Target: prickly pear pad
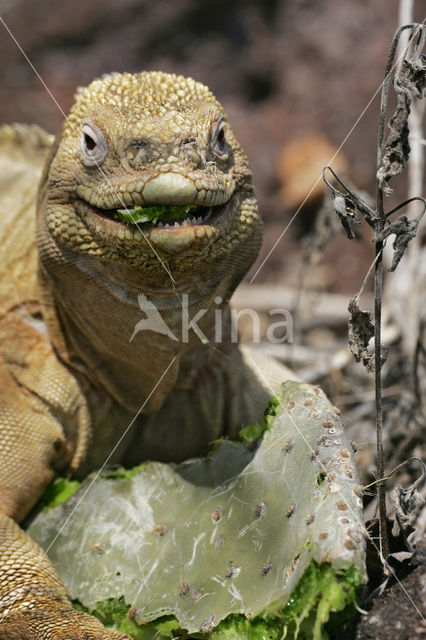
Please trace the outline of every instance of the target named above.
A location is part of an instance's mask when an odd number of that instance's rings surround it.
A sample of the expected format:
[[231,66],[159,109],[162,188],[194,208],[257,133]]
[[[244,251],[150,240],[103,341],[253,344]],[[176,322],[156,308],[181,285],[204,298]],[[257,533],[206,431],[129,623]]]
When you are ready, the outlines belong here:
[[[303,574],[314,566],[330,568],[334,575],[356,575],[360,583],[364,574],[364,539],[361,515],[361,500],[354,460],[335,409],[318,388],[294,382],[286,382],[276,407],[270,406],[263,435],[257,447],[223,441],[218,444],[208,458],[180,465],[148,464],[131,477],[97,478],[66,526],[57,533],[87,488],[89,480],[64,504],[43,511],[31,525],[28,533],[45,548],[73,597],[91,611],[102,601],[121,598],[131,609],[132,621],[142,624],[169,616],[168,624],[190,633],[216,633],[218,638],[251,637],[231,629],[230,623],[236,618],[239,626],[247,624],[245,617],[257,620],[280,619]],[[329,612],[319,599],[317,610],[324,609],[313,638],[318,638]],[[329,610],[342,608],[348,602],[337,598]],[[308,617],[313,602],[300,619]]]

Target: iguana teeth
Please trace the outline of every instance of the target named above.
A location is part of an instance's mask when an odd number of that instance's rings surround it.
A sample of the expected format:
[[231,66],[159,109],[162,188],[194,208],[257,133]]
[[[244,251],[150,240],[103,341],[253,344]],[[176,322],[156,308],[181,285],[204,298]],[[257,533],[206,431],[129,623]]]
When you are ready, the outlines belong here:
[[164,223],[160,221],[154,224],[156,227],[171,228],[180,228],[186,226],[192,226],[202,224],[204,223],[204,219],[200,216],[196,218],[193,217],[189,217],[181,221],[176,221],[173,223]]

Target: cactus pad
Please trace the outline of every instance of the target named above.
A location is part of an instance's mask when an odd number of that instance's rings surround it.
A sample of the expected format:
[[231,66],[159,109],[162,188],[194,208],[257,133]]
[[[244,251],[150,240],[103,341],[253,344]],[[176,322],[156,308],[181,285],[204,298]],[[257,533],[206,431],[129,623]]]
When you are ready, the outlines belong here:
[[[321,638],[322,623],[328,620],[329,611],[343,609],[364,577],[364,536],[361,511],[362,502],[354,461],[335,408],[318,388],[295,382],[283,383],[281,396],[269,404],[263,424],[242,430],[243,442],[219,441],[207,458],[191,461],[179,465],[149,463],[132,472],[89,477],[67,502],[42,510],[28,529],[31,536],[44,547],[74,599],[116,628],[133,633],[135,638],[171,638],[186,632],[198,638],[210,633],[219,639],[281,637],[289,624],[295,632],[309,619],[312,634],[301,637]],[[269,635],[255,634],[256,626],[268,628]],[[113,613],[122,607],[122,621]]]

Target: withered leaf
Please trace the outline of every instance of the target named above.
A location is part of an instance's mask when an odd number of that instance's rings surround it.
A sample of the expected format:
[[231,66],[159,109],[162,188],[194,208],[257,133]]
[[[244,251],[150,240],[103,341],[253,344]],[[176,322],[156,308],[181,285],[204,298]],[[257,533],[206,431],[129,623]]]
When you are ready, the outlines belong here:
[[350,314],[349,323],[349,336],[348,340],[351,351],[357,362],[362,362],[368,371],[374,371],[374,353],[369,353],[367,349],[370,340],[374,335],[374,325],[371,320],[371,313],[360,309],[359,302],[360,292],[351,299],[348,308]]
[[352,201],[338,192],[334,192],[332,204],[334,210],[338,215],[346,234],[349,239],[354,239],[355,235],[351,225],[360,224],[360,222],[356,216],[356,207]]
[[425,503],[425,497],[418,491],[418,487],[422,484],[426,474],[426,465],[420,458],[411,458],[398,466],[397,469],[403,465],[415,460],[421,464],[422,468],[422,473],[418,479],[405,489],[398,484],[391,492],[391,499],[395,509],[395,519],[392,531],[393,536],[398,536],[401,530],[404,532],[407,528],[410,520],[410,516],[417,508]]
[[426,85],[426,66],[424,57],[416,52],[410,60],[404,59],[394,79],[394,88],[397,94],[397,106],[389,122],[390,132],[384,146],[381,162],[377,172],[377,178],[379,186],[387,196],[393,192],[388,183],[391,178],[401,173],[409,157],[410,149],[408,138],[409,133],[408,120],[413,95],[421,99]]
[[424,208],[420,215],[415,220],[410,220],[405,216],[401,216],[388,226],[380,233],[376,235],[374,241],[376,242],[383,241],[391,235],[395,234],[395,239],[392,245],[394,252],[391,266],[388,271],[395,271],[410,241],[416,236],[418,225],[424,213]]
[[[332,192],[332,209],[336,212],[349,239],[355,239],[355,234],[352,226],[361,224],[360,216],[363,217],[368,224],[373,227],[376,219],[376,212],[368,206],[366,202],[351,189],[339,178],[331,167],[325,167],[323,171],[323,180]],[[335,182],[343,188],[346,192],[345,194],[338,188],[327,180],[326,173],[327,170],[331,172]]]

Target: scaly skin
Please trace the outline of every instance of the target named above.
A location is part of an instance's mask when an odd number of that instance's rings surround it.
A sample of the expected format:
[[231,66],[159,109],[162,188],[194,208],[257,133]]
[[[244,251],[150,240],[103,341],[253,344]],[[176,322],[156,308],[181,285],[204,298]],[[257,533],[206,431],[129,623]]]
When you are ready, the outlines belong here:
[[[282,366],[249,354],[231,341],[228,300],[256,257],[261,238],[261,226],[246,156],[235,138],[220,104],[205,86],[182,77],[159,73],[106,75],[78,93],[75,104],[56,141],[37,128],[0,128],[1,293],[0,321],[0,638],[80,639],[125,638],[105,631],[95,619],[74,611],[54,569],[18,525],[39,498],[56,472],[69,472],[81,477],[105,462],[133,465],[145,459],[176,460],[205,453],[209,442],[223,435],[235,436],[240,426],[257,420],[271,392],[252,365],[253,358],[275,389],[289,375]],[[195,204],[204,207],[195,214],[203,219],[172,227],[144,224],[139,229],[112,218],[115,209],[158,204]],[[186,313],[191,319],[199,313],[198,326],[209,341],[208,345],[190,330],[187,341],[151,331],[141,331],[129,342],[136,324],[144,317],[136,299],[141,292],[156,308],[175,336],[181,337]],[[214,321],[223,317],[223,338],[214,335]],[[35,212],[36,188],[41,174],[36,217]]]

